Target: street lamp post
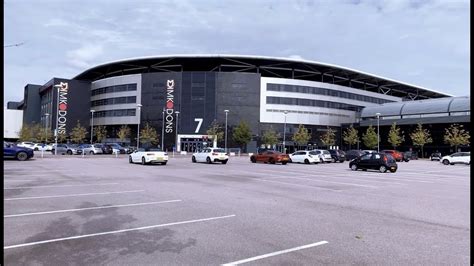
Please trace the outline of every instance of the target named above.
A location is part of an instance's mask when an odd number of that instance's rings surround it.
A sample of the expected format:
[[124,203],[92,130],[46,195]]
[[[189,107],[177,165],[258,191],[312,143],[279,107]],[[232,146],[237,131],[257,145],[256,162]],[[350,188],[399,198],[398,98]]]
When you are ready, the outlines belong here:
[[93,128],[94,114],[95,110],[90,110],[91,114],[91,138],[90,143],[93,144]]
[[380,146],[379,148],[380,141],[379,126],[380,117],[381,113],[376,113],[377,121],[377,139],[378,137],[377,142],[377,152],[380,152]]
[[137,113],[138,117],[137,134],[137,150],[139,149],[139,145],[140,129],[140,125],[141,113],[141,109],[142,105],[141,104],[137,104]]
[[225,114],[225,151],[227,154],[227,122],[229,110],[224,110]]
[[45,115],[45,145],[47,142],[47,132],[48,122],[48,118],[50,114],[48,113],[43,114]]
[[175,148],[178,153],[178,131],[179,117],[180,111],[175,111],[176,115],[176,142],[175,147],[177,148]]
[[162,151],[164,151],[164,135],[165,119],[165,115],[164,117],[165,112],[165,108],[163,106],[162,117],[162,139],[161,144],[162,148],[161,146]]
[[284,132],[283,137],[283,153],[287,154],[286,153],[286,118],[288,111],[285,110],[284,113],[284,130],[283,134]]
[[55,155],[57,155],[58,136],[59,134],[58,130],[59,124],[58,125],[59,114],[59,91],[62,86],[58,84],[53,86],[56,88],[57,88],[57,98],[56,115],[56,121],[55,138]]

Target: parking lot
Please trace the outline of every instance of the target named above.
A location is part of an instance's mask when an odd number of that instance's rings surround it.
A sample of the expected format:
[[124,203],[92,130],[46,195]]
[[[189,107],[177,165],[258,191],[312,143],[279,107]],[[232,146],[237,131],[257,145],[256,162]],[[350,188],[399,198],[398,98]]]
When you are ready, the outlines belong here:
[[446,165],[425,160],[398,163],[399,168],[396,173],[381,173],[374,171],[350,171],[348,162],[312,165],[297,164],[277,165],[251,163],[248,157],[232,157],[227,165],[192,163],[189,156],[171,156],[167,166],[129,164],[127,155],[113,156],[53,156],[49,154],[43,158],[38,153],[33,160],[22,162],[11,160],[4,160],[4,265],[220,265],[224,264],[267,265],[388,265],[465,265],[469,263],[470,233],[470,165]]

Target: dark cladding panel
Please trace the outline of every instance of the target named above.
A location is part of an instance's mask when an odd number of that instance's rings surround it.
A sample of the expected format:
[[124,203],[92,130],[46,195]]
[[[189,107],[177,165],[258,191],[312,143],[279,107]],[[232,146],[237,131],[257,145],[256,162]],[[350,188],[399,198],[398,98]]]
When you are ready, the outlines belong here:
[[41,119],[40,115],[40,111],[41,107],[39,89],[42,87],[39,85],[35,85],[29,84],[24,87],[24,95],[23,118],[23,124],[40,123]]

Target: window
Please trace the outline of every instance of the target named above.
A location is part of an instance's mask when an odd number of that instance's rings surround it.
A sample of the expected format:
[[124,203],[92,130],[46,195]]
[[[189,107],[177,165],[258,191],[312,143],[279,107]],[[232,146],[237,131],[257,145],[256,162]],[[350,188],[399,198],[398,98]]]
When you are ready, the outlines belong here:
[[322,107],[326,108],[346,110],[355,111],[359,111],[364,107],[349,104],[332,102],[329,101],[305,99],[295,98],[277,97],[271,96],[267,96],[267,104],[275,104],[292,105],[307,106]]
[[92,90],[91,94],[92,96],[106,93],[110,93],[128,91],[136,91],[137,89],[137,84],[124,84],[122,85],[118,85],[106,87],[99,88]]
[[363,156],[362,155],[361,160],[370,160],[370,159],[372,155],[373,154],[367,154]]

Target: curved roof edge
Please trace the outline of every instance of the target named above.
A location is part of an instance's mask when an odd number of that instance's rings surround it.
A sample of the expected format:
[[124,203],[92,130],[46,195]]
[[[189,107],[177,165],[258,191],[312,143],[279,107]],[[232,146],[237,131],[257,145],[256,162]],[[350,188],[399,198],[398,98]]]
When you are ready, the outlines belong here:
[[420,89],[440,94],[445,95],[449,97],[454,97],[456,96],[447,93],[411,84],[388,78],[346,67],[343,67],[338,65],[302,59],[269,56],[247,55],[217,54],[171,54],[169,55],[165,55],[147,56],[127,58],[121,60],[117,60],[111,61],[97,65],[84,71],[77,75],[72,79],[74,79],[83,74],[96,68],[102,67],[107,65],[138,60],[154,59],[155,58],[159,59],[166,58],[174,57],[183,58],[193,58],[191,57],[200,58],[208,58],[231,57],[238,58],[259,59],[276,60],[299,63],[317,64],[319,65],[351,71],[376,78],[385,80]]

